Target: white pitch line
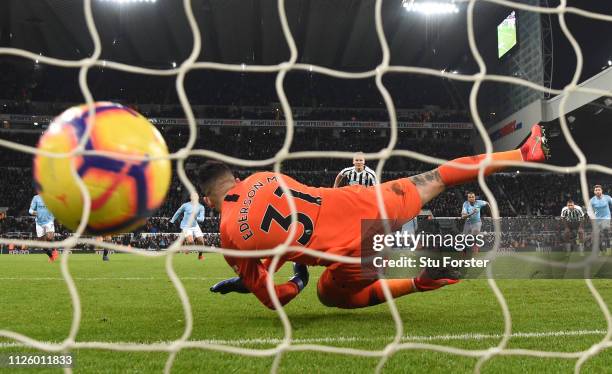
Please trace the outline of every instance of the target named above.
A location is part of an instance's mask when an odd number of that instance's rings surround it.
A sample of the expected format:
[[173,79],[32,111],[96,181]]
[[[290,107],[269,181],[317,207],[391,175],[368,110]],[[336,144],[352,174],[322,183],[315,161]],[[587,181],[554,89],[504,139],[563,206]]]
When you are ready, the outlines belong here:
[[[169,280],[169,278],[151,277],[73,277],[73,279],[78,280]],[[0,281],[7,280],[32,280],[37,281],[41,280],[60,281],[64,281],[64,279],[60,277],[0,277]],[[182,280],[221,280],[226,279],[229,277],[178,277]]]
[[[475,333],[468,333],[464,334],[451,334],[427,336],[406,336],[402,337],[402,341],[414,342],[415,341],[451,341],[470,340],[477,341],[502,338],[503,334]],[[524,339],[554,337],[589,336],[603,335],[608,331],[604,330],[571,330],[567,331],[531,332],[518,332],[511,334],[512,338],[519,338]],[[335,336],[337,337],[330,337],[293,339],[292,344],[310,344],[333,343],[382,341],[392,340],[392,336],[362,337]],[[252,339],[222,340],[191,340],[187,343],[204,344],[212,344],[233,346],[254,345],[276,345],[281,343],[284,339],[276,338],[256,338]],[[172,341],[159,341],[152,343],[116,342],[99,342],[107,344],[117,344],[121,345],[128,344],[140,345],[145,344],[156,344],[169,345],[175,343]],[[19,347],[24,347],[25,345],[21,343],[8,342],[10,343],[0,343],[0,348]],[[47,342],[44,344],[58,344],[61,342]],[[77,349],[80,342],[76,342]]]
[[[470,333],[464,334],[451,334],[427,336],[406,336],[402,337],[402,341],[440,341],[463,340],[475,340],[500,339],[504,336],[500,334]],[[601,335],[605,334],[607,330],[576,330],[574,331],[531,332],[519,332],[512,334],[512,338],[536,338],[547,337],[570,336]],[[295,344],[326,343],[359,342],[370,341],[391,340],[392,336],[362,337],[351,337],[339,336],[337,337],[307,338],[303,339],[294,339],[291,341]],[[222,340],[214,340],[194,341],[198,343],[213,344],[234,345],[265,344],[280,344],[283,340],[279,338],[256,338],[254,339]]]

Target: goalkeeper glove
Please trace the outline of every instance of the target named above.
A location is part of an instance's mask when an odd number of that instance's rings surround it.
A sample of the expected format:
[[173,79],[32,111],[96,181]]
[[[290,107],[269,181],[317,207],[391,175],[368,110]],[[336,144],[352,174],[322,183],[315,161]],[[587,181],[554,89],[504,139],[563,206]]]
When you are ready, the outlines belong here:
[[[231,292],[246,293],[251,293],[244,285],[240,277],[233,277],[219,282],[210,288],[211,292],[226,294]],[[289,281],[294,283],[298,288],[298,292],[304,289],[308,283],[309,279],[309,273],[306,265],[303,265],[294,263],[293,267],[294,271],[294,276]]]
[[240,277],[233,277],[219,282],[212,286],[210,289],[211,292],[226,294],[230,292],[247,293],[251,293],[244,285]]
[[294,276],[288,281],[295,283],[298,288],[298,292],[300,292],[307,286],[309,279],[309,275],[308,271],[307,266],[302,264],[295,263],[293,264]]

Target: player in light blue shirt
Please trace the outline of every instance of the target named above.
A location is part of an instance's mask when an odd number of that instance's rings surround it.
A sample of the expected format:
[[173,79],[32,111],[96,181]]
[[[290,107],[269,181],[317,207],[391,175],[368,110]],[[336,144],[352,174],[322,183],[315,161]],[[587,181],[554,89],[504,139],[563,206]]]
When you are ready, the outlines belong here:
[[[47,208],[45,204],[40,195],[35,195],[32,200],[29,211],[30,214],[35,216],[36,218],[35,220],[37,225],[43,226],[51,223],[52,225],[54,222],[54,216]],[[39,237],[44,235],[38,235]],[[51,229],[51,234],[53,231]]]
[[[180,206],[169,222],[174,223],[182,214],[182,219],[180,223],[180,227],[185,235],[186,245],[193,245],[195,241],[198,245],[205,245],[203,232],[202,232],[198,222],[203,222],[205,218],[205,209],[203,205],[199,203],[197,204],[195,216],[190,225],[189,220],[194,208],[192,202],[186,202]],[[198,259],[203,260],[203,252],[198,252]]]
[[600,250],[610,246],[608,242],[606,246],[606,236],[610,233],[608,233],[610,226],[611,216],[612,198],[608,195],[603,193],[603,189],[601,185],[594,185],[594,196],[591,198],[590,203],[594,213],[594,222],[593,220],[594,229],[602,235],[600,238],[601,242]]
[[610,220],[611,218],[612,196],[611,198],[608,194],[603,194],[603,190],[601,185],[594,185],[594,192],[595,196],[592,197],[590,201],[592,207],[595,215],[594,219],[606,219]]
[[[418,216],[417,216],[405,223],[404,223],[399,231],[401,235],[405,234],[409,236],[414,237],[418,228]],[[401,250],[406,248],[402,246],[401,246],[399,247],[394,247],[394,249]],[[408,249],[413,249],[416,247],[412,247],[412,244],[408,247]],[[411,243],[413,243],[413,239],[409,239],[408,240],[410,244]]]
[[[55,228],[54,227],[54,216],[48,209],[41,196],[39,195],[35,195],[32,200],[30,205],[29,214],[35,216],[36,229],[36,233],[39,240],[49,241],[53,241]],[[47,248],[43,249],[49,258],[49,262],[52,262],[56,260],[58,256],[56,249],[51,250]]]
[[408,233],[410,235],[415,235],[417,231],[418,227],[418,216],[414,218],[407,222],[402,225],[401,231],[404,232]]
[[480,215],[480,211],[482,207],[489,205],[488,202],[481,200],[476,200],[475,194],[472,192],[468,192],[467,197],[467,201],[465,201],[462,208],[461,217],[462,219],[466,219],[463,232],[465,234],[471,234],[475,235],[479,234],[481,229],[482,223]]

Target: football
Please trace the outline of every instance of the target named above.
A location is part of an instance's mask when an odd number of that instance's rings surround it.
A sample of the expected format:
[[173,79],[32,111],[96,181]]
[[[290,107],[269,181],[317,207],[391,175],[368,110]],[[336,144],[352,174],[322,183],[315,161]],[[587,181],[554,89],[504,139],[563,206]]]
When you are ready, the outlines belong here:
[[[167,159],[158,159],[168,155],[168,148],[161,134],[147,119],[135,111],[119,104],[108,102],[97,102],[95,106],[95,119],[91,121],[87,105],[69,108],[52,121],[39,140],[38,149],[53,153],[68,153],[75,149],[87,128],[91,127],[90,137],[85,146],[87,153],[66,157],[51,157],[39,154],[35,156],[33,170],[35,187],[51,211],[62,224],[74,231],[79,225],[84,205],[84,200],[69,167],[73,164],[91,196],[91,210],[86,229],[87,234],[104,235],[129,232],[145,223],[147,218],[163,203],[171,181],[171,162]],[[144,160],[128,159],[121,156],[142,156]],[[113,153],[102,155],[92,154],[88,151],[100,151]]]

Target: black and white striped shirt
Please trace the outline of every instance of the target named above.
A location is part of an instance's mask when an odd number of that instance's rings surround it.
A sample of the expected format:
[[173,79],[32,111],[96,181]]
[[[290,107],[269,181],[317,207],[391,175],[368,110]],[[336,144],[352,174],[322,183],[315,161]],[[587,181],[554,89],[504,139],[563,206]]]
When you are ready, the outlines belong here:
[[348,167],[342,170],[340,174],[346,181],[347,185],[355,185],[359,184],[367,187],[372,186],[375,184],[378,184],[378,180],[374,171],[365,165],[364,170],[357,172],[355,166],[351,167]]
[[569,209],[567,206],[562,209],[561,214],[561,218],[562,218],[569,222],[581,222],[584,217],[584,213],[581,207],[577,205],[574,205],[574,209]]

